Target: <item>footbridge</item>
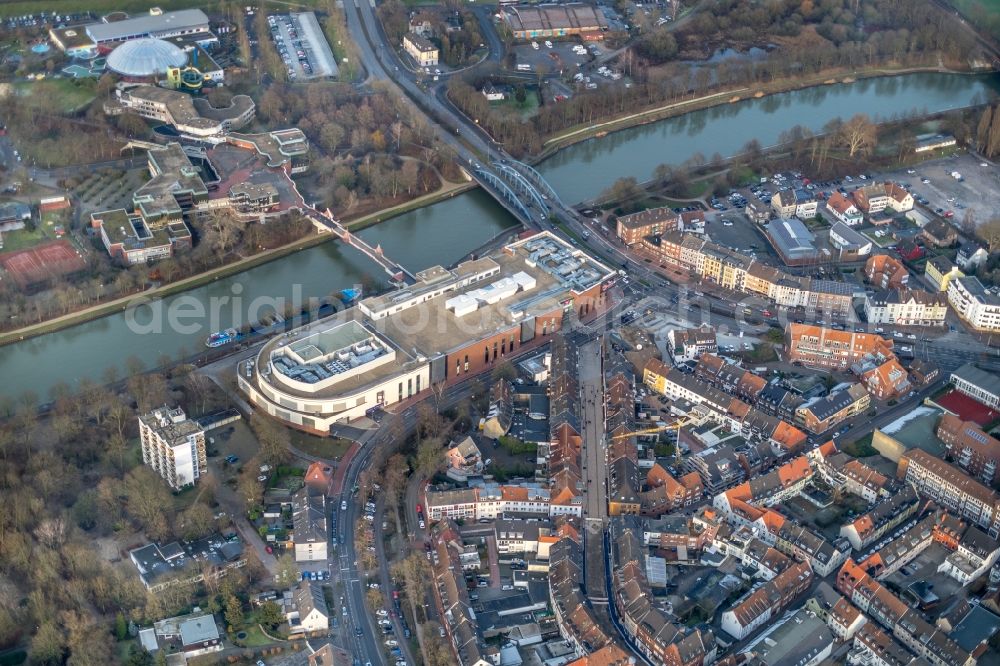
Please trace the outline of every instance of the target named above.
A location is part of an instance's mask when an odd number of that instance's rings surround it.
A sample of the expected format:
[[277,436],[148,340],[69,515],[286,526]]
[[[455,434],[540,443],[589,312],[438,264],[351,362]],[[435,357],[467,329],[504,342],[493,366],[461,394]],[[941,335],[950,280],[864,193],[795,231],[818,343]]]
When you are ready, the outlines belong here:
[[307,206],[303,210],[320,233],[333,233],[345,243],[357,249],[383,268],[393,281],[402,284],[412,284],[416,282],[416,277],[407,269],[400,264],[393,261],[385,255],[380,245],[373,247],[357,235],[353,234],[341,223],[334,218],[331,211],[327,209],[323,212]]

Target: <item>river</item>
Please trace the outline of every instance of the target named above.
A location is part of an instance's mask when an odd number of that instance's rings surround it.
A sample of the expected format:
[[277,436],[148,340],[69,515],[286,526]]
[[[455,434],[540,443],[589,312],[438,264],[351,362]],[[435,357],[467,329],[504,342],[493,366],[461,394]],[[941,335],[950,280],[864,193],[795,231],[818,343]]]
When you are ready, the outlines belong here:
[[[323,296],[358,283],[365,274],[380,280],[385,277],[362,254],[337,242],[329,242],[186,293],[173,296],[137,311],[132,319],[120,314],[0,348],[0,395],[14,396],[29,389],[45,400],[50,388],[59,381],[75,382],[85,377],[99,380],[109,365],[122,369],[127,358],[137,356],[149,367],[164,355],[175,358],[198,351],[209,332],[247,321],[255,310],[259,314],[285,302]],[[575,144],[542,163],[540,170],[567,203],[594,197],[621,175],[647,179],[659,163],[684,163],[693,153],[732,155],[753,137],[765,145],[774,144],[781,132],[799,123],[816,130],[833,118],[864,112],[877,119],[915,111],[931,113],[984,100],[988,94],[1000,92],[1000,77],[932,74],[916,74],[797,91],[696,112]],[[514,224],[513,218],[479,190],[398,217],[360,232],[362,237],[411,270],[452,263]]]

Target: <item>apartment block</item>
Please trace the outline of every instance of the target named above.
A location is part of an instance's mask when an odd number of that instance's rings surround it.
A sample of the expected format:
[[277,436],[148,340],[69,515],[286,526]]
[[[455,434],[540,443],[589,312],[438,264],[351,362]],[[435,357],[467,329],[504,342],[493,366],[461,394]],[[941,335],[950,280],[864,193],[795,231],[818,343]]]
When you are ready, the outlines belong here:
[[978,331],[989,332],[1000,332],[1000,295],[994,290],[988,289],[976,277],[959,277],[948,281],[947,294],[948,300],[955,311],[967,324]]
[[845,370],[870,355],[892,357],[893,341],[874,334],[838,330],[806,324],[789,324],[786,329],[786,354],[790,362],[816,367]]
[[959,516],[985,529],[996,539],[1000,533],[1000,495],[974,479],[958,468],[920,449],[910,449],[900,458],[896,476],[915,486],[922,497],[927,497]]
[[970,475],[987,484],[992,484],[997,478],[1000,465],[1000,441],[986,433],[973,421],[965,421],[952,414],[944,414],[938,424],[936,435],[945,445],[956,464]]
[[845,389],[833,392],[826,396],[809,400],[796,410],[796,422],[812,433],[822,433],[847,420],[865,412],[870,406],[870,397],[863,384],[854,384]]
[[172,489],[179,490],[196,483],[199,478],[207,472],[206,440],[203,430],[199,424],[188,419],[181,408],[169,408],[164,406],[138,418],[140,439],[142,450],[143,463],[150,467],[164,479]]
[[944,326],[948,310],[947,299],[943,294],[905,288],[883,290],[867,296],[865,302],[865,310],[867,321],[871,324],[883,324],[903,326]]
[[876,254],[867,260],[864,269],[865,281],[878,289],[899,289],[907,286],[909,279],[909,273],[900,261],[888,255]]

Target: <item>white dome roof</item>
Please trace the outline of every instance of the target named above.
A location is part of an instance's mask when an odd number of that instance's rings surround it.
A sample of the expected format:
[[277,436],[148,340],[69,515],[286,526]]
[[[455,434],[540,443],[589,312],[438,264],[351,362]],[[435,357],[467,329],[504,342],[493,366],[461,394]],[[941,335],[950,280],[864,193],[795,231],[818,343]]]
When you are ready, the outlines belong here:
[[125,76],[143,77],[166,73],[168,67],[180,67],[186,65],[188,60],[187,54],[180,48],[168,42],[158,39],[144,38],[125,42],[114,49],[107,58],[107,67],[113,71]]

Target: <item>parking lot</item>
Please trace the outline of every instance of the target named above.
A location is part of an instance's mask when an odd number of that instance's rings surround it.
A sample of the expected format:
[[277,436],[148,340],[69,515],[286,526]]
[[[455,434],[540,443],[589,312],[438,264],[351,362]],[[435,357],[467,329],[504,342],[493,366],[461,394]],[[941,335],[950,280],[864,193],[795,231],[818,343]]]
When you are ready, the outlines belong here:
[[[518,71],[525,71],[534,74],[541,70],[546,73],[560,72],[564,75],[572,76],[584,65],[592,60],[594,56],[591,49],[582,54],[572,48],[580,43],[573,41],[549,41],[550,47],[546,47],[546,40],[541,39],[534,42],[539,48],[533,48],[532,43],[520,44],[513,48],[515,54]],[[594,47],[599,49],[603,47]]]
[[268,24],[277,49],[286,67],[288,78],[293,81],[337,76],[338,70],[333,54],[313,12],[268,16]]
[[[926,209],[944,215],[951,212],[955,221],[962,220],[967,211],[971,211],[978,223],[990,219],[1000,207],[1000,169],[974,155],[964,154],[933,160],[907,170],[886,173],[885,178],[910,184],[914,198],[921,197],[927,200]],[[961,181],[952,176],[953,171],[961,175]]]

